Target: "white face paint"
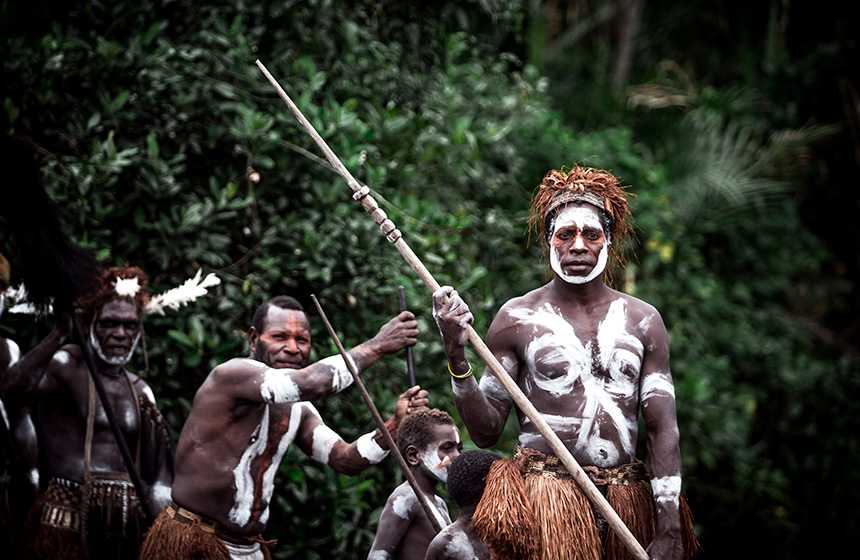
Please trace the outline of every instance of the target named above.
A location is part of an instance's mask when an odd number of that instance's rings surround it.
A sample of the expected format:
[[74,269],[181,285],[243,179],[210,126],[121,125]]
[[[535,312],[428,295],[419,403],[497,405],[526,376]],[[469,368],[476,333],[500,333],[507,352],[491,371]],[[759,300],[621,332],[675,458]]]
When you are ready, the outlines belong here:
[[[550,236],[551,240],[558,228],[570,226],[580,228],[587,227],[602,230],[599,215],[594,212],[594,207],[586,205],[569,204],[560,211],[552,222]],[[602,274],[607,264],[609,240],[607,239],[604,243],[595,266],[587,276],[570,275],[564,272],[562,267],[559,253],[560,249],[550,246],[550,264],[555,273],[566,282],[573,284],[583,284],[589,282]],[[584,242],[578,238],[574,247],[579,248],[585,248]]]
[[106,356],[100,344],[94,334],[94,329],[90,329],[89,337],[90,343],[96,354],[102,361],[110,365],[119,366],[125,365],[130,359],[133,354],[141,335],[138,333],[132,342],[131,347],[127,354],[123,355],[110,357]]
[[[626,300],[619,298],[611,303],[604,319],[599,325],[595,339],[583,344],[576,335],[573,327],[558,311],[548,303],[534,310],[525,308],[510,310],[510,315],[522,327],[531,327],[537,334],[527,345],[524,352],[531,387],[559,398],[576,391],[582,395],[584,405],[575,418],[559,416],[551,417],[560,437],[575,438],[575,447],[597,466],[606,467],[616,465],[620,455],[634,456],[638,429],[637,415],[628,414],[628,408],[621,406],[636,398],[638,390],[637,377],[631,373],[640,371],[644,348],[640,340],[626,330]],[[600,436],[601,423],[611,422],[620,439],[621,448]],[[527,433],[520,436],[521,443],[526,444],[540,437]],[[594,375],[593,366],[601,370],[601,375]]]

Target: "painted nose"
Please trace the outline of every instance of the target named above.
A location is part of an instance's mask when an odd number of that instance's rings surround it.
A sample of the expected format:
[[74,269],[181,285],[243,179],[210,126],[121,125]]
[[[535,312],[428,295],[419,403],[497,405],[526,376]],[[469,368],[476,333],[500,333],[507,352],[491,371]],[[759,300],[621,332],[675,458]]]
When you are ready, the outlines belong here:
[[289,339],[284,346],[283,350],[290,354],[294,354],[298,353],[298,346],[295,340]]

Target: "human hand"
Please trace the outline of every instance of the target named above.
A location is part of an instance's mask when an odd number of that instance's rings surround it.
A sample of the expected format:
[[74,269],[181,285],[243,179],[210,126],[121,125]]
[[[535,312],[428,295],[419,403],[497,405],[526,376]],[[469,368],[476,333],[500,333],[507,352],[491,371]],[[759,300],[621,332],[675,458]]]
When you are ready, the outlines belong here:
[[428,391],[422,389],[417,384],[400,395],[396,404],[395,409],[394,417],[398,423],[407,415],[422,409],[428,408],[429,402],[429,395]]
[[419,332],[417,321],[412,313],[408,311],[404,311],[384,324],[380,329],[376,336],[370,341],[374,349],[380,356],[393,354],[409,346],[415,346]]
[[[434,304],[433,315],[442,336],[448,356],[465,346],[468,337],[467,326],[474,322],[474,318],[468,306],[451,286],[443,286],[432,295]],[[450,296],[446,302],[445,296]]]

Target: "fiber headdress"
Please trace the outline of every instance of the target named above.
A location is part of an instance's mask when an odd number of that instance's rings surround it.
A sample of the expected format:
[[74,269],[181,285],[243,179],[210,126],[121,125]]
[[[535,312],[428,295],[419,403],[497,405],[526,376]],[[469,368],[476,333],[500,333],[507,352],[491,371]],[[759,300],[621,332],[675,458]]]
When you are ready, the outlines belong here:
[[621,252],[631,231],[631,216],[628,208],[627,193],[612,174],[606,171],[577,166],[569,170],[551,170],[544,178],[532,200],[529,222],[530,229],[536,232],[547,246],[549,245],[550,224],[557,210],[566,204],[573,202],[587,202],[602,211],[604,227],[611,242],[609,252],[614,263],[620,267],[623,263]]

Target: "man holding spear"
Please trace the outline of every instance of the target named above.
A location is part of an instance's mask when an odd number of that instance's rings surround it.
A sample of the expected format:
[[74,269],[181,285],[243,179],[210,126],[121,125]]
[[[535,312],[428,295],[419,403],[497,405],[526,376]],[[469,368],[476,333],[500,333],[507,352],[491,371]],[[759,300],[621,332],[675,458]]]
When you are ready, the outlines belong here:
[[[691,556],[697,547],[689,513],[681,495],[681,466],[667,333],[658,311],[649,304],[609,288],[602,279],[609,259],[629,231],[629,212],[625,193],[611,173],[576,166],[570,171],[551,171],[544,179],[532,203],[531,221],[548,247],[553,277],[548,284],[505,303],[488,330],[487,346],[604,495],[652,559],[675,560]],[[534,424],[518,408],[520,440],[514,458],[495,467],[488,478],[486,491],[474,517],[476,528],[499,558],[570,559],[630,558],[626,550],[587,501]],[[467,306],[450,286],[434,292],[434,314],[444,341],[456,405],[473,441],[482,448],[497,443],[514,401],[489,368],[477,383],[464,353],[466,326],[473,321]],[[635,457],[640,409],[646,430],[652,496],[642,481],[649,480],[645,466]],[[513,491],[524,498],[518,502],[503,493]]]
[[[257,308],[249,334],[250,357],[230,360],[214,368],[197,392],[177,445],[175,478],[172,490],[172,503],[160,514],[143,544],[141,559],[185,559],[192,558],[261,560],[270,557],[269,543],[261,538],[268,521],[275,478],[288,447],[295,442],[306,455],[345,474],[354,475],[379,462],[389,453],[388,437],[378,429],[348,443],[326,425],[311,401],[337,393],[354,383],[350,370],[361,372],[383,357],[415,344],[418,336],[417,321],[411,312],[402,312],[383,326],[376,336],[348,351],[349,367],[342,356],[333,356],[308,365],[311,347],[310,322],[301,304],[292,297],[277,296]],[[395,442],[398,425],[408,412],[427,407],[429,394],[416,385],[399,396],[393,417],[384,424]]]

